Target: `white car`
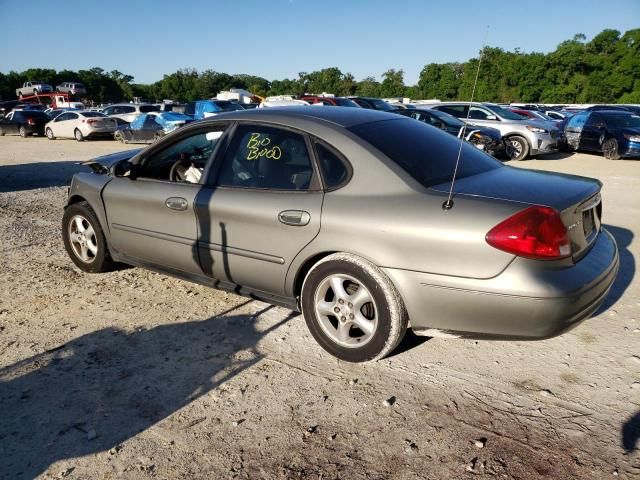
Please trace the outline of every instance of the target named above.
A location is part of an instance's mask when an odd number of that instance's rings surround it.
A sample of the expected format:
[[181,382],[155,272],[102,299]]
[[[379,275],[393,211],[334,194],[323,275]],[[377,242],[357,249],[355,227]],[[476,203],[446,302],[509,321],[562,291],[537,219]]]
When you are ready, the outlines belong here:
[[78,141],[82,141],[86,138],[103,137],[108,138],[112,138],[117,126],[116,120],[108,117],[101,113],[84,110],[82,111],[71,111],[63,112],[45,125],[45,134],[50,141],[56,138],[74,138]]
[[102,111],[105,115],[119,118],[129,123],[133,121],[136,117],[142,113],[147,113],[155,111],[160,111],[160,109],[157,105],[149,104],[134,104],[124,103],[122,104],[115,104],[105,107]]

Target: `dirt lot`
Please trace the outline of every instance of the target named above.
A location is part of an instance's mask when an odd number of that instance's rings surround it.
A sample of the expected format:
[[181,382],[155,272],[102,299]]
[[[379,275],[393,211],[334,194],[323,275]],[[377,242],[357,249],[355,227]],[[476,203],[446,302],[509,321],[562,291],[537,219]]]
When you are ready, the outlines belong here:
[[66,187],[77,161],[125,148],[114,142],[47,141],[43,138],[1,137],[0,150],[0,478],[32,478],[107,479],[182,478],[435,479],[489,477],[504,478],[604,479],[640,477],[640,282],[635,270],[640,257],[640,245],[635,237],[640,230],[640,161],[611,162],[594,155],[562,155],[524,162],[519,166],[594,176],[604,181],[604,221],[619,243],[622,265],[612,292],[600,313],[562,337],[540,342],[507,342],[406,338],[396,355],[374,364],[353,365],[335,360],[316,346],[299,314],[132,267],[101,275],[81,274],[65,255],[59,232]]

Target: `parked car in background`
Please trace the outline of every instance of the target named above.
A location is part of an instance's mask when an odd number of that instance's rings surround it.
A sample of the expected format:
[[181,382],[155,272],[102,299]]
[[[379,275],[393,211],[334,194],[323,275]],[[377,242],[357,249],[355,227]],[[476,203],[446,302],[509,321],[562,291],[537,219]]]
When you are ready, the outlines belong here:
[[568,120],[565,129],[565,136],[569,150],[601,152],[605,158],[614,160],[631,157],[640,157],[640,116],[628,111],[618,110],[592,110],[578,113]]
[[[479,149],[485,151],[491,155],[509,158],[512,153],[510,142],[505,142],[499,130],[492,128],[468,124],[467,128],[464,132],[464,139],[471,143]],[[459,138],[463,133],[464,122],[444,112],[419,108],[398,110],[394,113],[412,118],[445,131]]]
[[125,121],[130,123],[139,115],[142,113],[147,113],[156,111],[160,111],[160,109],[157,105],[149,104],[137,104],[123,103],[121,104],[113,104],[106,107],[101,112],[108,116],[120,118]]
[[45,125],[50,118],[42,111],[36,110],[17,110],[8,113],[4,118],[0,119],[0,136],[7,135],[19,135],[25,137],[32,135],[44,135]]
[[630,111],[627,106],[619,105],[593,105],[584,109],[585,111],[589,111],[606,110],[611,111],[615,110],[622,111]]
[[76,82],[63,82],[55,88],[57,92],[69,93],[71,95],[86,95],[87,91],[85,87],[82,83]]
[[49,108],[44,111],[49,117],[50,119],[54,119],[55,118],[62,113],[68,111],[74,111],[79,109],[65,107],[63,108]]
[[321,103],[325,105],[331,106],[335,106],[350,107],[360,108],[360,106],[350,98],[342,97],[329,97],[313,95],[305,95],[298,98],[311,104]]
[[525,119],[521,116],[496,104],[475,102],[444,102],[440,103],[428,104],[425,108],[443,111],[452,115],[466,122],[498,129],[506,140],[510,142],[514,152],[512,158],[514,160],[523,160],[531,156],[558,151],[560,133],[558,128],[550,126],[543,122],[530,119]]
[[81,111],[68,111],[59,115],[54,119],[49,121],[45,126],[45,133],[49,140],[53,140],[56,138],[74,138],[78,141],[82,141],[86,139],[99,137],[106,138],[112,138],[116,128],[116,120],[109,117],[101,113],[83,110]]
[[118,127],[114,134],[114,138],[124,143],[150,143],[179,128],[194,120],[191,117],[186,115],[172,112],[152,112],[140,115],[129,124]]
[[[192,123],[148,148],[99,157],[87,164],[94,171],[74,174],[61,222],[64,246],[72,262],[83,271],[96,273],[108,270],[114,261],[148,268],[290,308],[300,309],[314,339],[332,355],[349,362],[371,361],[389,355],[402,339],[409,325],[417,334],[538,340],[560,334],[592,315],[604,301],[618,273],[619,258],[615,240],[602,226],[601,183],[596,179],[509,167],[440,130],[395,114],[352,108],[292,108],[240,111]],[[452,210],[443,210],[455,169],[457,173]],[[227,148],[217,148],[222,138]]]
[[377,110],[382,111],[393,112],[397,109],[391,105],[387,102],[379,98],[367,97],[353,96],[348,98],[363,108]]
[[52,93],[54,88],[50,85],[43,82],[37,81],[28,81],[24,82],[22,87],[16,90],[16,95],[19,99],[25,96],[30,96],[35,94],[44,93]]
[[10,100],[6,101],[0,101],[0,117],[2,117],[9,113],[11,111],[16,107],[23,104],[20,101],[16,100]]
[[200,100],[187,103],[185,107],[184,114],[191,116],[194,120],[200,120],[220,113],[241,110],[245,110],[242,106],[236,102],[232,102],[227,100]]
[[27,103],[23,103],[15,106],[13,110],[16,111],[20,110],[39,111],[44,111],[46,108],[46,106],[41,104]]

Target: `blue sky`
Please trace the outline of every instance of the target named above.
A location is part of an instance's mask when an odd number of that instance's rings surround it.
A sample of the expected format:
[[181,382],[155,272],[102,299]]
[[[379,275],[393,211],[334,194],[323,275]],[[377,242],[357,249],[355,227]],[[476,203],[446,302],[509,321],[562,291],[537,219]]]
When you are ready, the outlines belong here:
[[406,84],[415,84],[422,66],[431,62],[464,61],[478,54],[488,25],[488,45],[512,50],[548,52],[576,33],[584,33],[589,39],[606,27],[623,31],[640,27],[640,0],[484,0],[480,1],[402,0],[237,0],[233,1],[145,0],[91,0],[54,2],[42,0],[0,0],[0,16],[3,32],[0,44],[0,71],[21,70],[31,67],[79,70],[99,66],[108,71],[115,69],[134,76],[137,83],[151,83],[180,68],[212,69],[228,73],[248,73],[262,76],[270,80],[297,77],[298,72],[337,66],[344,72],[350,72],[359,80],[367,76],[378,77],[389,68],[404,69]]

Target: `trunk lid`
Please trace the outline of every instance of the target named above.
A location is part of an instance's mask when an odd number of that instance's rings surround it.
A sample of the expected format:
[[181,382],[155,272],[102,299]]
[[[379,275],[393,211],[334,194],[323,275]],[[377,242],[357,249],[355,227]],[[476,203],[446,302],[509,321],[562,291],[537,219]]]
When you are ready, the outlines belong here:
[[[599,233],[601,224],[602,206],[600,191],[602,183],[595,179],[572,175],[530,170],[505,166],[476,175],[455,180],[454,195],[466,195],[522,203],[524,208],[529,205],[539,205],[551,207],[558,211],[567,230],[571,244],[573,257],[576,261],[584,255]],[[430,188],[437,191],[449,193],[450,181]]]

